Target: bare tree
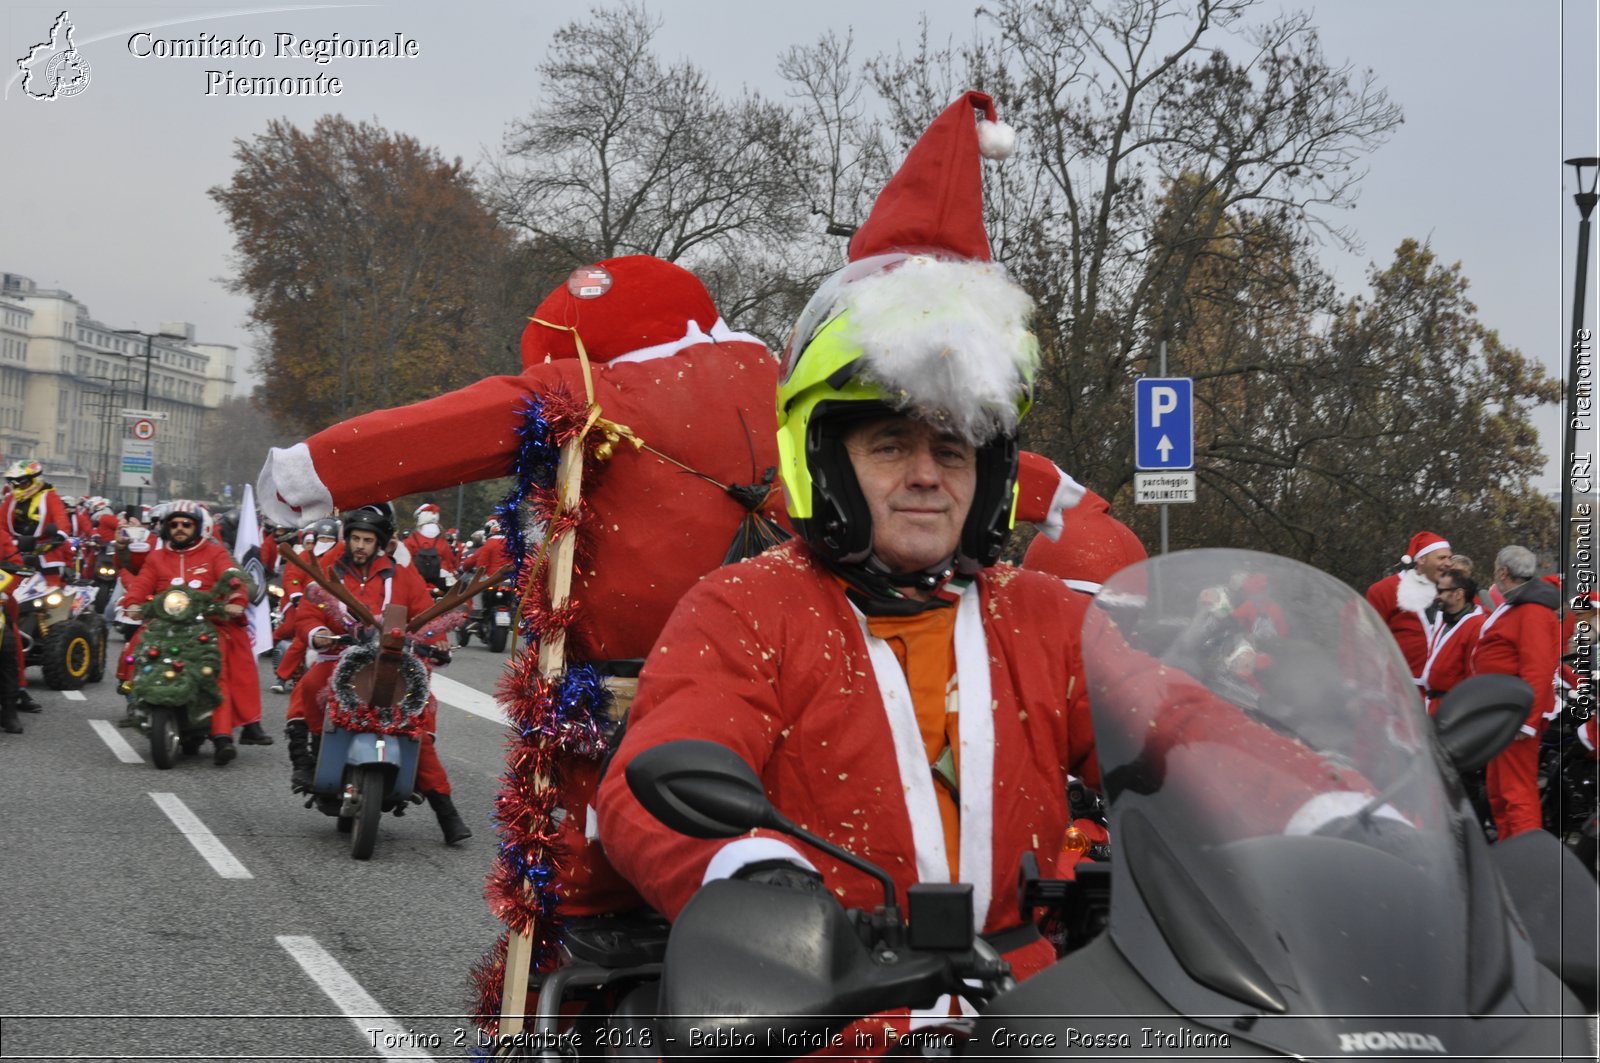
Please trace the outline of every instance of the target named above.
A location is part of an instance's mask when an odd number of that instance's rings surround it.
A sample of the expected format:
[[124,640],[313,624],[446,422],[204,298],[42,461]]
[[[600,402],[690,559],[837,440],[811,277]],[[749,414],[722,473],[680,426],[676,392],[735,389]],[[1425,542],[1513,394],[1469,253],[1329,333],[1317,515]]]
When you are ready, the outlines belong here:
[[624,254],[651,254],[674,262],[695,254],[714,254],[750,241],[786,238],[801,204],[783,176],[795,170],[793,123],[785,108],[751,93],[725,101],[693,63],[662,64],[652,48],[660,24],[639,5],[603,8],[558,30],[539,70],[545,82],[541,103],[528,115],[512,122],[504,140],[504,156],[492,165],[491,198],[500,215],[523,232],[564,251],[575,264]]

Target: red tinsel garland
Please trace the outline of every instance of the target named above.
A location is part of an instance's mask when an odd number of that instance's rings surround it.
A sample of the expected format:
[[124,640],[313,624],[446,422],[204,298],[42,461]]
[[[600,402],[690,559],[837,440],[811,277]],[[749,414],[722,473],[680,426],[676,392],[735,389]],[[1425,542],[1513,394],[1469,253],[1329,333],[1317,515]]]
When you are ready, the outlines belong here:
[[[509,934],[533,933],[533,962],[536,970],[550,970],[558,960],[561,928],[557,912],[561,874],[568,856],[559,843],[558,803],[564,764],[575,757],[590,759],[599,754],[591,721],[573,720],[571,672],[554,682],[540,674],[538,654],[532,644],[508,666],[499,683],[497,697],[513,726],[496,812],[501,838],[499,858],[485,881],[485,898],[490,909],[509,928],[470,972],[475,1021],[492,1036],[498,1032]],[[580,618],[581,604],[573,598],[558,610],[550,608],[546,549],[566,533],[577,535],[589,513],[582,503],[572,512],[559,512],[558,485],[523,484],[528,513],[545,526],[545,546],[530,549],[518,575],[521,626],[536,644],[568,629]],[[549,426],[549,444],[557,450],[585,430],[590,412],[583,398],[554,391],[540,397],[537,413]],[[599,462],[594,453],[602,438],[593,433],[584,440],[584,473],[587,480]],[[587,554],[581,535],[578,540],[580,563]]]

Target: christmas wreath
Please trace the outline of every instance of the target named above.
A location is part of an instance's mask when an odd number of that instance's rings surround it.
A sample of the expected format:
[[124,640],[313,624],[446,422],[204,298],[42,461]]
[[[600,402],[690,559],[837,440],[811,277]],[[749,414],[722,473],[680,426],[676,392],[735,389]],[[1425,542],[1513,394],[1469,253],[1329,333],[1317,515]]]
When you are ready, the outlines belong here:
[[385,734],[418,739],[423,731],[423,720],[429,697],[429,671],[412,652],[403,651],[399,668],[399,679],[403,693],[395,704],[381,708],[364,702],[355,688],[355,678],[362,669],[377,661],[379,650],[375,638],[348,648],[340,657],[331,680],[331,717],[335,725],[346,730]]

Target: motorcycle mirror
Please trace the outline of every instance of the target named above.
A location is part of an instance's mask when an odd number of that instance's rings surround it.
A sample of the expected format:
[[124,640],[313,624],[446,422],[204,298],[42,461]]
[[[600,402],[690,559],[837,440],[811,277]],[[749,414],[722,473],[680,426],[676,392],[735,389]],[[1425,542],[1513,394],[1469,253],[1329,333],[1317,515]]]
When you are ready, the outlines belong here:
[[1443,698],[1434,718],[1438,739],[1459,772],[1474,771],[1483,767],[1515,738],[1533,703],[1534,694],[1530,685],[1518,677],[1501,674],[1484,674],[1469,678],[1451,689]]
[[643,750],[627,765],[625,777],[631,791],[648,812],[670,828],[694,838],[711,839],[736,837],[758,827],[781,829],[784,825],[768,800],[756,774],[735,752],[720,744],[706,740],[684,739]]

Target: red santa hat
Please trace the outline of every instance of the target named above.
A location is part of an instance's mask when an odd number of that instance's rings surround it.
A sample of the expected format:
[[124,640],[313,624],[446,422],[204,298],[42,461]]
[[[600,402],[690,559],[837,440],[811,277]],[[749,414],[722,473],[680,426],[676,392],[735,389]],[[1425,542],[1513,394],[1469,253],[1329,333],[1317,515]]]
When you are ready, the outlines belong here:
[[1037,343],[1028,325],[1034,304],[992,259],[984,221],[981,158],[1007,158],[1016,140],[1013,130],[996,122],[993,100],[983,92],[964,92],[933,120],[879,196],[849,245],[849,263],[821,286],[799,318],[785,359],[785,376],[817,334],[838,320],[842,341],[860,349],[864,373],[903,409],[936,412],[941,422],[974,442],[1014,430],[1019,416],[1017,396],[1026,392],[1039,357]]
[[415,510],[414,517],[415,523],[419,525],[431,522],[438,523],[441,512],[438,506],[430,502],[425,502]]
[[1024,557],[1023,567],[1052,574],[1066,582],[1070,588],[1093,594],[1115,573],[1126,567],[1147,559],[1148,553],[1134,532],[1111,514],[1108,502],[1094,491],[1085,491],[1082,500],[1062,514],[1063,529],[1054,543],[1044,535],[1035,536]]
[[[979,158],[1005,159],[1014,151],[1015,134],[1011,127],[998,122],[991,96],[970,90],[954,101],[929,125],[880,194],[867,221],[855,232],[848,249],[851,262],[888,252],[928,252],[987,262],[992,258],[983,218],[983,189]],[[981,111],[984,117],[974,124],[973,109]]]
[[578,269],[546,297],[532,315],[520,339],[524,370],[551,360],[576,358],[579,338],[590,361],[600,363],[659,357],[697,343],[734,340],[760,343],[754,337],[732,333],[724,323],[703,283],[685,268],[652,256],[639,255],[606,259]]
[[1428,554],[1441,550],[1450,551],[1450,544],[1443,537],[1428,531],[1422,531],[1412,537],[1404,560],[1408,563],[1413,563]]

